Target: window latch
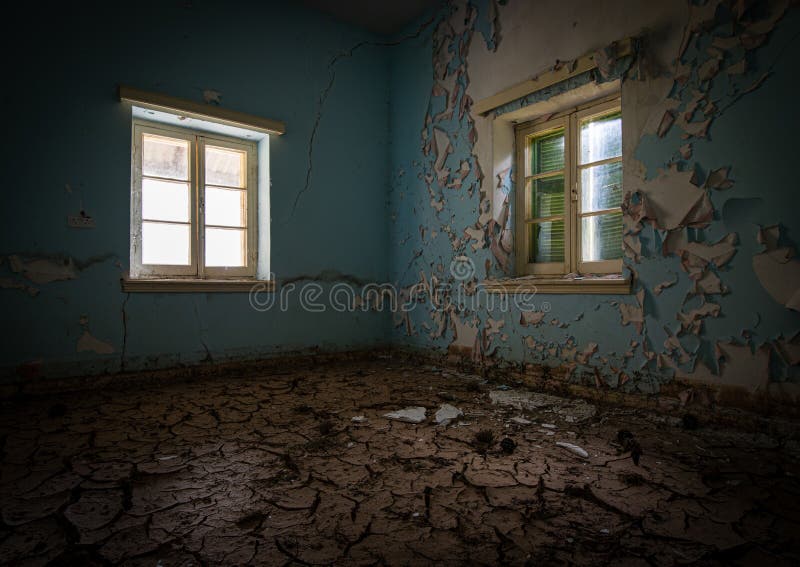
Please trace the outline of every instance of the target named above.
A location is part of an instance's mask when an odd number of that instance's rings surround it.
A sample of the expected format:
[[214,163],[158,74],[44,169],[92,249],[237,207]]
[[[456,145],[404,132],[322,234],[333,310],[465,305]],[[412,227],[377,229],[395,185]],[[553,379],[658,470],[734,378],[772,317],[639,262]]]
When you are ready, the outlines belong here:
[[571,199],[573,202],[577,202],[578,200],[578,193],[577,189],[572,189],[571,194]]

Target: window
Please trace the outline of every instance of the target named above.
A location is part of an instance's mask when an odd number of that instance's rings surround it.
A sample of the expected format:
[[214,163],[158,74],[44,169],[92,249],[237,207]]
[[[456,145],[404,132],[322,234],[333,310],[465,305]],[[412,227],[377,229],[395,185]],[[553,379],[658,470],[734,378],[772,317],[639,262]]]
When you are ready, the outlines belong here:
[[622,272],[622,122],[620,98],[609,101],[577,108],[550,119],[518,125],[516,129],[517,159],[516,242],[519,275],[609,274]]
[[257,184],[257,145],[252,142],[142,121],[134,120],[132,152],[131,249],[131,278],[173,277],[198,278],[254,277],[256,272],[257,230],[256,206]]

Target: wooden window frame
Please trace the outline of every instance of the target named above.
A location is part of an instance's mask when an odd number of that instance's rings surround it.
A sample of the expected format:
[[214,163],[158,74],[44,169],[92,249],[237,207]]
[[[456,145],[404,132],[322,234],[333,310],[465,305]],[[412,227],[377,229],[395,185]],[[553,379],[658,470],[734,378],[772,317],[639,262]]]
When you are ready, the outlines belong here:
[[[622,259],[588,262],[581,261],[581,219],[585,216],[593,216],[622,210],[618,207],[602,211],[587,213],[581,213],[581,170],[587,167],[608,163],[622,162],[622,156],[585,164],[579,164],[580,134],[580,124],[586,120],[621,111],[621,97],[617,95],[575,107],[555,115],[521,124],[515,126],[516,157],[516,171],[515,224],[517,276],[555,277],[573,273],[581,275],[596,274],[622,274]],[[531,253],[529,249],[528,226],[553,217],[532,218],[532,193],[527,185],[538,178],[558,174],[561,170],[534,175],[530,174],[530,138],[563,129],[565,138],[564,183],[564,232],[565,246],[564,261],[551,263],[530,262]]]
[[[134,119],[132,128],[131,223],[130,257],[131,261],[130,279],[156,279],[161,278],[207,280],[243,279],[255,279],[257,265],[258,235],[257,228],[258,159],[257,144],[253,142],[190,129],[179,128],[155,122]],[[188,177],[190,188],[190,266],[142,264],[142,141],[145,134],[189,141],[189,168]],[[245,266],[219,267],[205,266],[205,149],[206,145],[240,150],[246,152],[246,180],[247,226],[245,232]]]

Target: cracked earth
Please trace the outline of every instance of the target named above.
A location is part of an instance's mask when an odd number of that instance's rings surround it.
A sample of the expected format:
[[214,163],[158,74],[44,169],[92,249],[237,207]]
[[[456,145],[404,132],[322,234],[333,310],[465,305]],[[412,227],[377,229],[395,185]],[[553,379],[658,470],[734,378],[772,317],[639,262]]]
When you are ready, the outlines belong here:
[[[797,564],[800,560],[799,451],[796,439],[708,426],[687,430],[679,420],[624,409],[500,388],[479,378],[378,357],[370,362],[344,362],[315,367],[299,366],[268,375],[206,378],[196,381],[3,400],[0,421],[2,523],[0,527],[0,563],[27,565],[218,565],[385,564],[400,565],[527,564]],[[416,424],[385,419],[385,413],[419,405],[428,409],[426,422]],[[445,425],[437,425],[432,416],[442,404],[452,404],[464,413]],[[632,460],[630,436],[629,431],[641,455],[638,467]],[[588,453],[585,458],[556,442],[574,444]]]

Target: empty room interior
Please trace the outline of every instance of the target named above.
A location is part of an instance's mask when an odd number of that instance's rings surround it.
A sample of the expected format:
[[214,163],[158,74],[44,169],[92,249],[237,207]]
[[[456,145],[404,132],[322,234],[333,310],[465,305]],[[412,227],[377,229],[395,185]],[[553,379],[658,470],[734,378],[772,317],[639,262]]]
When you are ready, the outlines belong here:
[[6,198],[0,232],[0,564],[21,566],[358,565],[799,565],[800,559],[800,231],[795,178],[800,10],[794,0],[231,0],[147,0],[131,5],[106,1],[17,4],[3,17]]

